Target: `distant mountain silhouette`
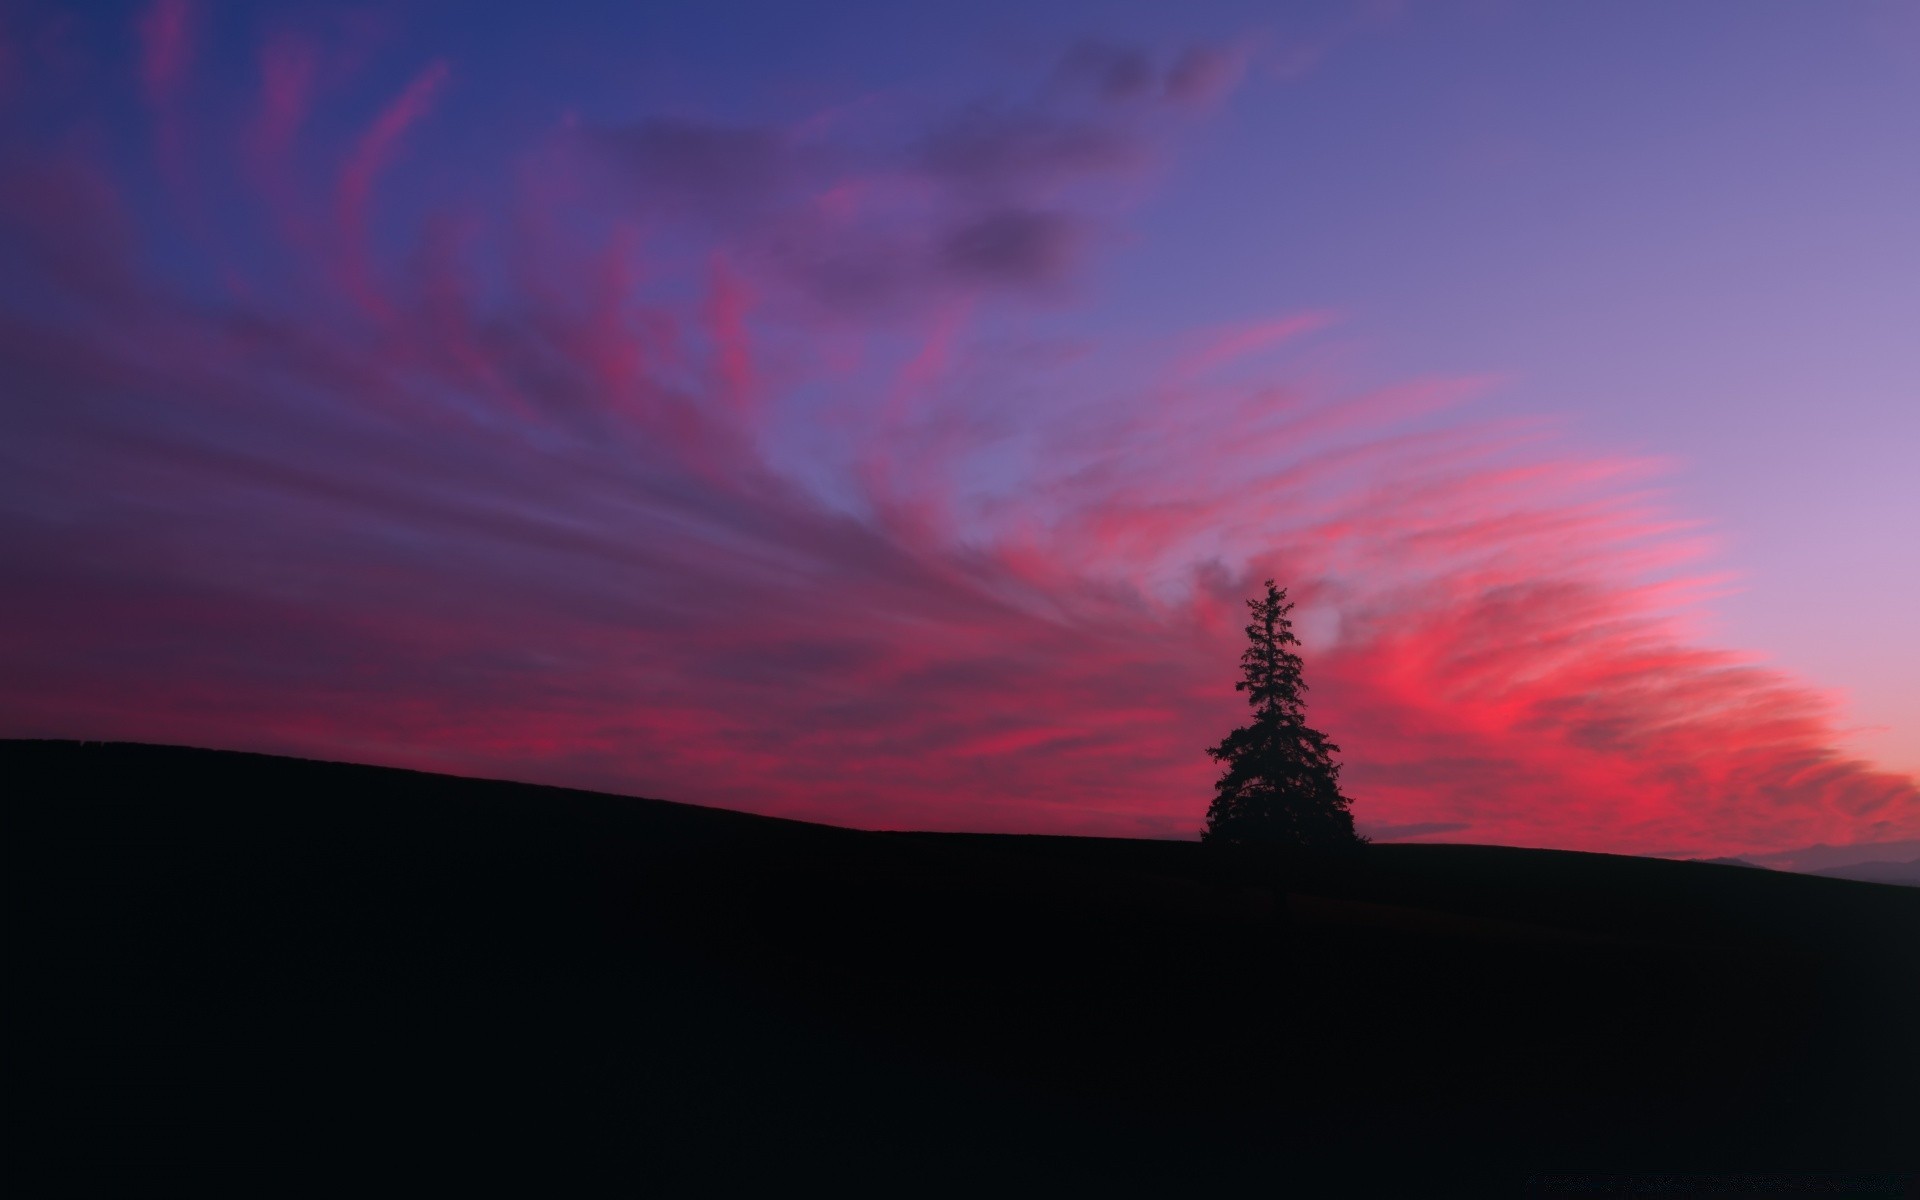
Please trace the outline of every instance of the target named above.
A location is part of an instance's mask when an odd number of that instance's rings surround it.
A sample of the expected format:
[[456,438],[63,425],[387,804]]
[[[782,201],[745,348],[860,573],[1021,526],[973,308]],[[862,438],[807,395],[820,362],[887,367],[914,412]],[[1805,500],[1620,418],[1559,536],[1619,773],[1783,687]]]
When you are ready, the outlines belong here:
[[1920,887],[1920,857],[1906,862],[1866,862],[1816,871],[1810,873],[1828,877],[1912,887]]
[[1465,845],[1372,845],[1341,858],[1189,842],[864,832],[641,799],[339,764],[146,745],[0,742],[12,910],[7,1063],[16,1098],[15,1152],[72,1177],[105,1164],[192,1180],[238,1170],[257,1186],[410,1160],[444,1178],[530,1165],[545,1177],[589,1163],[616,1172],[623,1190],[668,1194],[797,1189],[1218,1192],[1245,1183],[1318,1195],[1513,1194],[1535,1172],[1892,1170],[1910,1164],[1920,1062],[1911,998],[1920,992],[1920,894],[1867,883],[1631,857]]
[[1703,859],[1691,859],[1687,861],[1719,865],[1735,866],[1758,869],[1769,869],[1743,858],[1735,857],[1716,857]]
[[1897,840],[1841,845],[1820,843],[1796,849],[1749,855],[1757,864],[1777,869],[1814,873],[1872,862],[1903,862],[1920,855],[1920,839],[1902,839]]

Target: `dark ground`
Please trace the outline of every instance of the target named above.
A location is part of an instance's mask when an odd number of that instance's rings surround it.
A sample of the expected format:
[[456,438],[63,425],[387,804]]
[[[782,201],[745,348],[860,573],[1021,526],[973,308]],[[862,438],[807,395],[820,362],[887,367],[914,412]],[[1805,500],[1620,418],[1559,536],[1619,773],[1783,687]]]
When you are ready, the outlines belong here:
[[0,742],[16,975],[7,1023],[17,1161],[82,1174],[117,1164],[137,1178],[293,1180],[402,1160],[434,1174],[589,1171],[647,1193],[849,1182],[910,1194],[937,1183],[1024,1193],[1050,1187],[1205,1194],[1251,1180],[1263,1195],[1517,1195],[1534,1172],[1898,1172],[1920,1158],[1920,890],[1706,864],[1475,846],[1381,845],[1337,859],[1225,853],[1194,843],[858,832],[646,800],[272,757],[129,745]]

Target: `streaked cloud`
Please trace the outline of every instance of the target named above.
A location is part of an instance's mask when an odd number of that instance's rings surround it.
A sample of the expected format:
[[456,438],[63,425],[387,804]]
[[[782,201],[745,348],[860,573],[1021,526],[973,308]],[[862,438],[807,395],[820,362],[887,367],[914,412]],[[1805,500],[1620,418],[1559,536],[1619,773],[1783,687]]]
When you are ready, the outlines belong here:
[[[253,300],[209,295],[165,267],[113,164],[60,146],[15,145],[0,168],[0,248],[12,280],[0,293],[0,555],[0,733],[218,744],[514,776],[870,825],[1185,836],[1197,829],[1213,770],[1200,751],[1241,715],[1231,685],[1245,595],[1271,573],[1302,603],[1313,717],[1341,743],[1358,814],[1381,833],[1595,849],[1731,853],[1920,836],[1916,783],[1845,753],[1829,696],[1688,636],[1684,615],[1714,588],[1693,529],[1666,510],[1657,465],[1579,452],[1548,424],[1474,416],[1486,380],[1435,378],[1366,387],[1289,358],[1336,324],[1328,313],[1276,313],[1123,341],[1082,334],[1070,354],[1008,353],[1004,319],[1075,278],[1119,212],[1111,185],[1168,156],[1168,130],[1128,106],[1216,99],[1234,73],[1202,56],[1081,46],[1059,68],[1083,90],[931,112],[921,122],[734,125],[663,117],[501,150],[500,176],[535,181],[509,198],[410,193],[429,214],[398,246],[369,232],[416,127],[453,95],[454,66],[425,62],[334,163],[326,257],[278,256]],[[271,162],[299,154],[309,95],[297,54],[269,50],[257,124],[196,135]],[[299,228],[266,188],[260,230]]]

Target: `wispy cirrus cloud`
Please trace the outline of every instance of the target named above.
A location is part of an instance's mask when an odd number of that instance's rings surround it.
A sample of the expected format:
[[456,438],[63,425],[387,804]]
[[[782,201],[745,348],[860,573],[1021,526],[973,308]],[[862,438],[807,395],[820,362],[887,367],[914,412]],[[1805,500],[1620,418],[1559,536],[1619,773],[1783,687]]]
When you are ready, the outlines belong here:
[[576,143],[588,171],[604,171],[644,218],[727,240],[734,255],[750,259],[774,280],[830,311],[868,321],[907,312],[924,317],[958,287],[1047,300],[1059,300],[1109,226],[1114,186],[1138,179],[1164,157],[1165,131],[1233,89],[1246,56],[1239,48],[1199,46],[1171,53],[1085,42],[1066,53],[1053,77],[1022,93],[992,96],[945,108],[906,103],[861,105],[781,127],[674,115],[583,128]]
[[[1232,73],[1165,52],[1082,45],[1030,93],[889,121],[735,125],[653,117],[503,150],[502,175],[539,182],[508,197],[410,196],[433,213],[399,251],[368,236],[390,176],[400,188],[419,121],[453,116],[462,76],[427,62],[334,162],[328,262],[287,255],[257,300],[209,299],[159,266],[113,162],[18,142],[0,165],[0,246],[12,281],[0,294],[0,554],[0,732],[231,745],[541,779],[869,825],[1183,835],[1196,829],[1213,769],[1199,750],[1241,715],[1231,683],[1245,596],[1269,573],[1291,583],[1308,635],[1311,714],[1342,743],[1359,814],[1383,831],[1598,849],[1739,852],[1920,834],[1915,783],[1845,753],[1829,698],[1806,684],[1690,640],[1679,615],[1699,589],[1692,532],[1664,510],[1653,465],[1576,454],[1546,425],[1472,417],[1480,380],[1430,379],[1366,389],[1291,364],[1333,318],[1288,312],[1059,354],[1011,352],[994,316],[1071,282],[1120,210],[1114,198]],[[268,51],[256,124],[197,137],[284,164],[311,114],[301,58]],[[264,231],[294,227],[271,210],[247,216]]]

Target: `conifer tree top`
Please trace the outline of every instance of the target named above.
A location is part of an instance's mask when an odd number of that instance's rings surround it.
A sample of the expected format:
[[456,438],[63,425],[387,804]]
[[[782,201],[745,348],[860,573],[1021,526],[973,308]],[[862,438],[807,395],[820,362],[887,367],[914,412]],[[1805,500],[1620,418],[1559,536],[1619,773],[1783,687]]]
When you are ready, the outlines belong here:
[[1246,601],[1253,621],[1244,628],[1249,643],[1241,658],[1242,678],[1234,686],[1247,695],[1253,723],[1233,730],[1207,754],[1225,765],[1208,813],[1203,840],[1305,846],[1351,845],[1363,840],[1354,831],[1348,800],[1338,788],[1339,766],[1332,757],[1340,748],[1305,722],[1303,664],[1289,616],[1294,606],[1271,578],[1263,596]]
[[1265,581],[1266,597],[1247,601],[1255,621],[1244,628],[1250,644],[1241,657],[1243,677],[1236,685],[1236,690],[1247,693],[1249,705],[1255,710],[1257,720],[1303,720],[1303,704],[1299,694],[1306,689],[1300,656],[1288,648],[1299,644],[1288,617],[1295,605],[1286,599],[1286,592],[1270,579]]

